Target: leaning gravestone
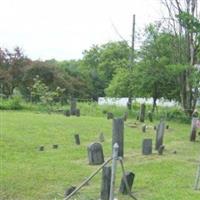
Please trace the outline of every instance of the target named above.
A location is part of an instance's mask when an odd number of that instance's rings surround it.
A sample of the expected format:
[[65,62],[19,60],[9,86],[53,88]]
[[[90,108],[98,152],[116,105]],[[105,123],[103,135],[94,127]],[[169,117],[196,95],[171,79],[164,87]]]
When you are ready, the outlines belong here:
[[152,139],[144,139],[142,145],[142,154],[144,155],[148,155],[152,154]]
[[119,156],[123,157],[124,151],[124,122],[123,118],[114,118],[113,120],[112,135],[112,148],[116,142],[117,143],[119,147],[118,156]]
[[109,200],[110,191],[111,175],[111,166],[104,166],[102,172],[102,176],[101,191],[101,200]]
[[164,133],[165,129],[165,125],[164,121],[160,121],[160,122],[157,128],[156,133],[156,140],[155,149],[158,150],[159,148],[163,143]]
[[125,182],[124,178],[126,178],[130,191],[131,191],[135,176],[135,174],[131,172],[127,172],[125,173],[125,177],[123,176],[121,180],[120,189],[119,188],[120,193],[124,194],[128,194],[128,192]]
[[98,165],[103,163],[104,161],[103,149],[101,144],[99,143],[93,143],[89,145],[87,149],[88,150],[88,154],[89,164],[92,165]]
[[141,103],[140,112],[139,121],[142,122],[146,121],[145,120],[145,111],[146,107],[144,103],[142,105]]

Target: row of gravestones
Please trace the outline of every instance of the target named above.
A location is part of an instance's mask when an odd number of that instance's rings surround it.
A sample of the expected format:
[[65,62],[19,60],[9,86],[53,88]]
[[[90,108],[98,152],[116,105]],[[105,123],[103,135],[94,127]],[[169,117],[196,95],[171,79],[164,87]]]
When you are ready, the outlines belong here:
[[[141,121],[139,122],[144,122],[145,120],[145,114],[146,106],[143,102],[143,104],[141,104],[140,111],[137,116],[137,120]],[[151,111],[148,112],[148,117],[150,122],[153,122],[153,115]],[[111,112],[107,112],[107,119],[113,119],[114,117],[113,113]],[[123,117],[124,119],[125,122],[128,116],[128,113],[126,112]]]
[[[165,127],[165,123],[162,121],[161,121],[158,126],[156,130],[156,137],[155,150],[157,150],[160,156],[161,155],[163,154],[164,147],[163,143]],[[149,139],[144,139],[142,145],[142,151],[143,155],[148,155],[152,154],[152,139],[148,138]]]

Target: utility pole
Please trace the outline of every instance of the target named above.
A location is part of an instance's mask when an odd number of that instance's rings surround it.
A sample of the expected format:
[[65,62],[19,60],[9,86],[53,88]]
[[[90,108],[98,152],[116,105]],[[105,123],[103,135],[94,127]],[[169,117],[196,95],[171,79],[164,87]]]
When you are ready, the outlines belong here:
[[[133,19],[132,32],[132,36],[131,49],[130,60],[129,67],[131,72],[132,68],[132,67],[134,63],[134,50],[135,46],[134,48],[135,44],[135,14],[133,14]],[[127,106],[130,111],[132,107],[132,95],[130,90],[129,93],[130,94],[128,99]],[[129,81],[129,85],[131,82],[132,81]]]

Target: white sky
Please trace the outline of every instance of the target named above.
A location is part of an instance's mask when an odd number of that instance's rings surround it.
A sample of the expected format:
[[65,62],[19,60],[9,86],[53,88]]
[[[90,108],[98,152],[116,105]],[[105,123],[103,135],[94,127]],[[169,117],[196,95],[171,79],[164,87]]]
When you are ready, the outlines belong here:
[[127,40],[131,41],[132,21],[133,14],[136,14],[136,31],[140,32],[144,25],[162,17],[160,6],[160,0],[0,0],[0,46],[12,50],[16,45],[22,48],[27,56],[33,59],[50,59],[54,58],[58,60],[73,59],[81,58],[84,50],[88,49],[94,44],[102,44],[111,41],[117,41],[121,40],[119,36],[114,29],[112,23],[116,27],[119,33]]

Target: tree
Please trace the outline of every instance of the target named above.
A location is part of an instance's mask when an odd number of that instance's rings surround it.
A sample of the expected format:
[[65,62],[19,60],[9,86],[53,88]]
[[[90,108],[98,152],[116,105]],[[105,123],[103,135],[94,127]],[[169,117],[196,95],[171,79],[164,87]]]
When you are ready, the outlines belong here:
[[[189,115],[191,115],[196,105],[198,95],[197,91],[199,90],[193,88],[193,81],[191,81],[192,74],[194,70],[194,65],[198,62],[199,48],[200,43],[199,36],[200,32],[199,31],[199,22],[198,17],[199,9],[196,0],[162,0],[162,2],[168,10],[169,17],[167,17],[167,23],[168,28],[171,28],[172,33],[179,38],[178,48],[177,49],[179,61],[180,64],[188,65],[188,67],[181,73],[180,78],[181,79],[180,83],[181,91],[180,89],[181,103],[185,112]],[[184,53],[185,58],[183,57],[182,52],[183,47],[185,50],[185,55]],[[182,42],[184,37],[185,43]]]

